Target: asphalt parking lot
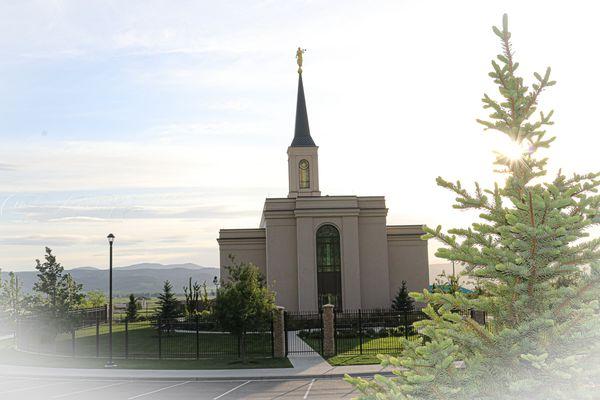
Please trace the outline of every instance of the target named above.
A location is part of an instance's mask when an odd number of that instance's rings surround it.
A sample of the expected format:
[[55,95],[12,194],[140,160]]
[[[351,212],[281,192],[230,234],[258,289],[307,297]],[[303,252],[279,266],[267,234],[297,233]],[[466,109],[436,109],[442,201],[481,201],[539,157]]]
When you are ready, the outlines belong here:
[[298,379],[233,380],[232,381],[216,380],[197,381],[193,380],[109,380],[87,379],[47,379],[6,377],[0,377],[0,400],[73,399],[132,400],[171,399],[175,400],[194,399],[226,400],[237,399],[350,399],[359,395],[351,386],[340,378]]

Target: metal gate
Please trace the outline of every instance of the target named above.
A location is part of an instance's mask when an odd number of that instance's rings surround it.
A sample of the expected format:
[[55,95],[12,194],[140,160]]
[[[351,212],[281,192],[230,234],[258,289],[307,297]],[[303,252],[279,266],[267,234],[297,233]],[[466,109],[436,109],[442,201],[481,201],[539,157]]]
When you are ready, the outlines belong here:
[[315,354],[323,352],[323,326],[322,311],[316,312],[288,312],[286,311],[284,315],[286,356],[289,354]]

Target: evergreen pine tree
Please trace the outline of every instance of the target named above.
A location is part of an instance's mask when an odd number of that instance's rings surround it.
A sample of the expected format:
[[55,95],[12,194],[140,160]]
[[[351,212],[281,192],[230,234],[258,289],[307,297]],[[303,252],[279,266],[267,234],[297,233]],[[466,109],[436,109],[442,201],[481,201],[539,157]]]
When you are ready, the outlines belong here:
[[414,302],[413,298],[409,294],[406,285],[407,282],[403,280],[402,285],[399,289],[397,294],[392,303],[392,308],[394,311],[405,312],[410,312],[414,310]]
[[179,316],[178,303],[177,299],[172,291],[172,285],[168,280],[164,282],[163,293],[159,294],[158,298],[159,298],[157,314],[157,318],[161,320],[167,321],[171,321]]
[[[400,357],[381,356],[383,365],[401,367],[394,378],[378,376],[372,381],[347,377],[369,399],[597,399],[600,376],[600,258],[600,237],[589,238],[589,230],[600,222],[599,172],[567,177],[560,172],[552,179],[545,179],[546,159],[538,157],[538,150],[548,147],[554,138],[545,138],[545,127],[551,125],[552,112],[534,117],[541,92],[554,84],[548,67],[544,75],[534,74],[535,80],[530,89],[516,73],[518,64],[513,58],[506,14],[501,29],[494,27],[493,31],[500,38],[503,50],[490,75],[499,88],[500,100],[483,95],[484,108],[492,111],[488,120],[480,121],[486,128],[508,136],[519,150],[513,157],[498,153],[495,163],[507,177],[505,183],[484,191],[477,183],[472,194],[457,183],[438,178],[437,183],[458,195],[454,208],[478,210],[482,219],[466,229],[452,229],[445,233],[440,229],[426,228],[426,237],[439,239],[445,246],[436,253],[438,257],[463,263],[466,267],[464,275],[477,280],[484,287],[479,296],[471,298],[461,293],[424,292],[414,294],[415,299],[429,304],[424,310],[430,319],[416,323],[417,329],[428,339],[422,343],[406,341]],[[468,317],[468,313],[455,313],[451,310],[484,310],[492,322],[487,329]],[[577,275],[585,270],[579,279],[570,280],[568,285],[557,284],[559,280]]]
[[129,296],[129,300],[126,311],[126,317],[127,321],[132,322],[136,320],[137,319],[138,309],[136,300],[134,294],[130,294]]

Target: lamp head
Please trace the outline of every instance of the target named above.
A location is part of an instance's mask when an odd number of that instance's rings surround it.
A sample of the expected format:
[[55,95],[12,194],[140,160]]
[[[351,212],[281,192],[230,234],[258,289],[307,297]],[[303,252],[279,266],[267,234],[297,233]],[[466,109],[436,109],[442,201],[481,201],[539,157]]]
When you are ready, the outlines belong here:
[[107,237],[109,243],[112,244],[114,241],[115,237],[111,232]]

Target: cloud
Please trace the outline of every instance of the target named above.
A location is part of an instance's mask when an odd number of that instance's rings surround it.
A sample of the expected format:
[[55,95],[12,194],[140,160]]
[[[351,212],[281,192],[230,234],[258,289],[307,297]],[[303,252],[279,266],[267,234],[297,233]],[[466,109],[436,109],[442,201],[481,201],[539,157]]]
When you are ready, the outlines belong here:
[[207,219],[236,218],[257,215],[257,210],[232,209],[222,206],[174,206],[170,207],[152,206],[88,206],[66,205],[18,205],[12,211],[23,216],[28,219],[36,221],[65,222],[101,222],[111,220],[161,219]]
[[81,235],[25,235],[27,236],[4,237],[0,237],[0,244],[6,245],[23,246],[64,246],[81,244],[89,242],[89,239]]
[[13,165],[12,164],[0,163],[0,171],[12,171],[16,170],[16,167]]
[[101,218],[92,217],[80,216],[75,216],[73,217],[66,217],[54,218],[47,220],[50,222],[100,222],[107,221],[107,219]]

